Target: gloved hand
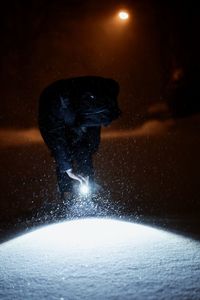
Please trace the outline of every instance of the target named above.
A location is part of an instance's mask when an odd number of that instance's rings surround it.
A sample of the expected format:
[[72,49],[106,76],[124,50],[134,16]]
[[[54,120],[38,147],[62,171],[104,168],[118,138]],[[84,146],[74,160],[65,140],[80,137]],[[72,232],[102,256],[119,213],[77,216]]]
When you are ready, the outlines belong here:
[[74,179],[75,180],[79,181],[80,184],[88,184],[88,180],[87,176],[86,178],[80,175],[74,173],[72,169],[68,169],[67,171],[66,169],[66,172],[70,178]]

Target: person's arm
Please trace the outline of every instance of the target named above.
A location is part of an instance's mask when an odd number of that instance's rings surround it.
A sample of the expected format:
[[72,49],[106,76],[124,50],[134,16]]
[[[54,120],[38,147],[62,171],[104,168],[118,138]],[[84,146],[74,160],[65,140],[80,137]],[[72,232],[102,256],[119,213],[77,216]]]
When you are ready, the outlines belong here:
[[[45,143],[51,151],[52,154],[56,161],[58,167],[61,172],[66,172],[69,177],[80,182],[81,184],[86,182],[88,180],[80,175],[74,173],[72,169],[71,154],[68,143],[65,131],[66,127],[64,119],[56,117],[56,115],[52,113],[53,109],[50,104],[48,105],[40,105],[39,112],[39,125],[41,133]],[[73,118],[73,113],[69,110],[65,110],[65,117],[68,113],[68,119]]]
[[[38,115],[39,128],[44,141],[50,150],[55,159],[59,169],[62,172],[72,168],[71,159],[71,154],[70,150],[66,136],[65,129],[66,127],[63,112],[61,108],[61,104],[59,94],[50,88],[44,91],[40,97]],[[73,112],[66,110],[65,115],[68,111],[69,115],[69,120]]]
[[59,127],[55,127],[52,129],[48,129],[50,130],[40,128],[43,138],[45,142],[51,151],[56,161],[56,163],[58,167],[61,172],[66,172],[69,177],[80,182],[80,184],[87,183],[87,179],[80,175],[74,173],[73,169],[72,168],[71,155],[65,134],[65,126],[61,126]]
[[52,128],[41,126],[40,125],[40,130],[43,138],[48,147],[51,151],[52,154],[55,159],[56,163],[58,167],[61,172],[64,172],[72,168],[71,158],[71,154],[67,140],[65,134],[65,128],[64,124],[58,124]]

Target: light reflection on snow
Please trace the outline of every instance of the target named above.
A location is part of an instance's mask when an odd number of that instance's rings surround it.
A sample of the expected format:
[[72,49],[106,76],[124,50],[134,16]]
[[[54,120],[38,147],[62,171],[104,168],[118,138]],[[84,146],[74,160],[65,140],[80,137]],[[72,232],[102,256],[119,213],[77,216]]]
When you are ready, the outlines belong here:
[[87,218],[62,222],[42,227],[12,240],[1,245],[0,250],[0,278],[2,278],[0,285],[0,294],[4,295],[4,299],[85,299],[196,299],[200,292],[199,282],[200,278],[200,243],[191,239],[143,225],[115,219],[104,218]]
[[66,248],[72,247],[91,248],[109,246],[116,247],[120,243],[127,243],[134,239],[135,244],[143,243],[147,243],[151,240],[157,238],[162,238],[163,232],[147,226],[121,221],[109,219],[87,218],[89,219],[84,219],[69,221],[47,226],[18,238],[26,242],[37,241],[38,246],[42,245],[48,247],[61,248],[59,247]]

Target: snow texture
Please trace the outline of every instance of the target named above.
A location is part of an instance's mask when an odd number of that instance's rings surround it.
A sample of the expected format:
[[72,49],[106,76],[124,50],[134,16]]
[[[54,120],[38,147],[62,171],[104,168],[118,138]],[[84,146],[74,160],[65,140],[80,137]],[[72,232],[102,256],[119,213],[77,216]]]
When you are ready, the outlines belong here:
[[0,299],[4,300],[27,299],[55,299],[59,300],[86,299],[160,299],[191,299],[200,299],[200,242],[151,227],[113,219],[87,218],[87,219],[68,221],[42,227],[1,245],[0,250]]

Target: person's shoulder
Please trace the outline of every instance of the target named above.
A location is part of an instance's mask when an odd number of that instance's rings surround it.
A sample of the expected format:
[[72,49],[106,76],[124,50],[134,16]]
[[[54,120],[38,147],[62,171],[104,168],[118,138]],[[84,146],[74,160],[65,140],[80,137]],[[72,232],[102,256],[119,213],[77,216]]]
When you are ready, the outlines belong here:
[[40,94],[40,99],[48,97],[61,93],[69,87],[73,85],[73,82],[72,78],[68,78],[66,79],[60,79],[53,82],[52,82],[44,87]]
[[61,79],[57,80],[46,85],[43,90],[42,92],[45,92],[49,90],[52,90],[60,88],[65,85],[66,85],[66,82],[68,82],[68,79]]
[[101,76],[95,75],[81,75],[83,76],[78,76],[70,77],[63,79],[58,80],[52,83],[45,88],[47,89],[51,89],[60,87],[64,87],[72,85],[72,86],[77,84],[80,83],[82,84],[87,83],[94,83],[98,82],[107,83],[118,85],[120,84],[113,78]]
[[40,97],[43,98],[50,97],[56,94],[57,93],[61,93],[65,91],[72,91],[82,89],[88,88],[93,86],[94,88],[96,87],[106,89],[110,89],[119,90],[119,84],[115,79],[101,76],[93,75],[84,75],[86,76],[69,77],[64,79],[60,79],[53,82],[46,86],[41,93]]

